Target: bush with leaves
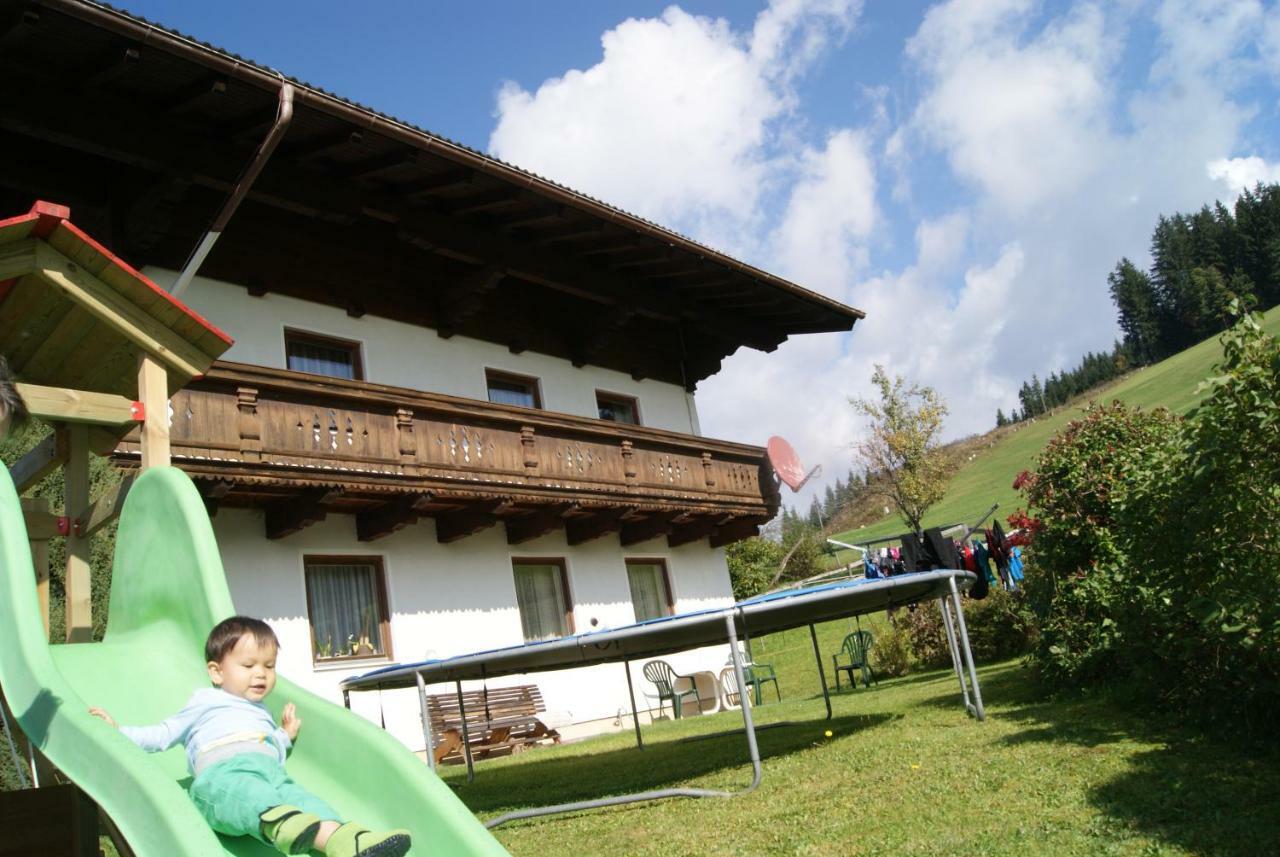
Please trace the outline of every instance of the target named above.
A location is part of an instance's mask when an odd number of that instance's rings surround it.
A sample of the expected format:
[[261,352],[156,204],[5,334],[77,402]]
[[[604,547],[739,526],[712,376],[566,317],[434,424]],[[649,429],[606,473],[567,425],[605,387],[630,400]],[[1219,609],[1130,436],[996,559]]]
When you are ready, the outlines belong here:
[[778,543],[758,537],[753,537],[730,544],[726,549],[726,556],[734,597],[738,600],[751,597],[767,590],[776,573],[783,558],[783,547]]
[[891,624],[889,631],[875,640],[870,652],[871,665],[877,675],[883,677],[896,677],[908,674],[912,665],[911,650],[911,638],[906,628]]
[[1038,523],[1029,556],[1025,585],[1028,606],[1037,618],[1039,635],[1034,661],[1044,679],[1053,684],[1102,680],[1113,672],[1125,646],[1116,620],[1129,596],[1125,558],[1118,542],[1117,519],[1128,494],[1133,474],[1144,465],[1149,451],[1168,443],[1176,428],[1176,420],[1165,411],[1143,412],[1116,402],[1106,406],[1091,405],[1082,418],[1072,421],[1044,447],[1033,474],[1020,476],[1021,488]]
[[1258,727],[1280,707],[1280,496],[1280,342],[1265,333],[1257,316],[1246,315],[1222,337],[1224,356],[1216,375],[1202,385],[1203,401],[1190,412],[1174,441],[1151,449],[1144,466],[1133,475],[1134,486],[1121,511],[1133,609],[1122,618],[1130,645],[1135,679],[1158,700],[1189,705],[1204,715]]
[[895,610],[891,617],[895,626],[904,630],[908,639],[913,662],[920,667],[928,669],[949,666],[952,662],[941,614],[935,602],[924,602],[913,607]]
[[1092,411],[1048,445],[1024,490],[1040,526],[1032,546],[1027,595],[1042,624],[1035,660],[1043,675],[1058,683],[1083,685],[1112,682],[1153,703],[1172,706],[1246,730],[1261,728],[1280,703],[1280,497],[1280,346],[1252,316],[1245,316],[1222,337],[1224,358],[1202,390],[1205,399],[1180,422],[1114,407]]
[[1025,597],[1021,591],[1011,593],[997,586],[992,587],[987,597],[981,600],[966,599],[964,604],[965,616],[972,652],[976,661],[987,662],[1027,654],[1038,635],[1037,625],[1027,606]]

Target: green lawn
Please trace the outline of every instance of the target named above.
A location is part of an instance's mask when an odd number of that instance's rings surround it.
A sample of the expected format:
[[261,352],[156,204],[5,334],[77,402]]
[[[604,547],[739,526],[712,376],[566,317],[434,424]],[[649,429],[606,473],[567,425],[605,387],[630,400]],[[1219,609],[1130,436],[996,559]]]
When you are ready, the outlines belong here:
[[[961,711],[955,674],[938,670],[835,696],[835,719],[828,724],[807,651],[807,629],[765,641],[784,678],[784,701],[757,709],[758,723],[794,722],[759,733],[765,776],[756,793],[733,799],[678,799],[514,823],[495,831],[514,855],[1009,854],[1215,854],[1254,857],[1273,852],[1280,836],[1280,755],[1276,747],[1247,747],[1216,741],[1188,728],[1166,725],[1101,699],[1041,700],[1016,661],[989,665],[980,671],[989,720],[979,724]],[[630,731],[479,764],[476,782],[466,786],[461,768],[448,768],[445,778],[481,818],[524,807],[676,785],[739,790],[751,779],[741,733],[682,743],[681,738],[736,728],[741,715],[733,712],[646,727],[647,750],[636,750]],[[823,639],[838,639],[842,623],[831,623]]]
[[[1017,473],[1033,465],[1035,457],[1052,436],[1080,413],[1082,405],[1062,409],[1033,423],[1023,423],[983,451],[957,473],[949,487],[945,498],[926,515],[925,526],[942,525],[973,520],[995,502],[1001,504],[998,514],[1001,520],[1020,505],[1019,495],[1011,487]],[[1099,401],[1121,400],[1130,405],[1153,408],[1161,405],[1176,413],[1185,413],[1199,400],[1195,391],[1200,382],[1210,375],[1213,366],[1221,357],[1221,348],[1216,336],[1156,365],[1138,370],[1117,383],[1094,394],[1092,398]],[[842,541],[869,540],[902,532],[903,525],[897,516],[890,516],[875,524],[833,536]],[[1264,327],[1273,335],[1280,335],[1280,306],[1265,314]],[[841,562],[851,561],[854,552],[843,551],[838,555]]]

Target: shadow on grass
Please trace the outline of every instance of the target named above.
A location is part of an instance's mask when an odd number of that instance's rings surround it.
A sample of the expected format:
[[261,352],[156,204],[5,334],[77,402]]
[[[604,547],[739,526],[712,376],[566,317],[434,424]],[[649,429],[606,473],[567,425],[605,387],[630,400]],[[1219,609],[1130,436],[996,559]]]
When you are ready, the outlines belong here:
[[[676,737],[647,741],[643,751],[633,746],[590,753],[565,753],[552,750],[531,752],[545,757],[497,767],[478,766],[474,783],[449,779],[459,797],[475,813],[484,814],[531,806],[564,803],[612,795],[677,786],[696,778],[727,770],[742,769],[741,783],[716,785],[733,789],[745,787],[750,777],[745,737],[741,732],[707,737],[694,744],[683,743]],[[770,759],[810,748],[821,739],[822,732],[829,729],[839,738],[899,719],[902,715],[879,713],[837,717],[830,721],[820,718],[791,725],[780,725],[758,732],[757,738],[767,780]]]
[[[1087,752],[1108,752],[1108,746],[1134,742],[1157,746],[1135,753],[1129,748],[1116,748],[1130,756],[1127,770],[1089,789],[1088,801],[1122,830],[1133,830],[1197,854],[1248,857],[1274,853],[1280,840],[1280,743],[1259,741],[1245,742],[1234,736],[1208,734],[1165,713],[1144,712],[1104,695],[1045,699],[1024,670],[998,667],[983,671],[982,688],[989,716],[1015,724],[1020,729],[993,742],[996,748],[1042,743],[1068,744]],[[919,704],[931,706],[953,706],[958,697],[958,693],[931,697]]]

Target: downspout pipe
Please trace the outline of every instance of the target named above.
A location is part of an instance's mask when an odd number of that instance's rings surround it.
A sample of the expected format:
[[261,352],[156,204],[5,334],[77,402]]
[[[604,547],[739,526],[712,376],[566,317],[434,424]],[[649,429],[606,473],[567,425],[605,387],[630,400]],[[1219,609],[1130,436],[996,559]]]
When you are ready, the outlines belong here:
[[175,297],[181,295],[187,288],[277,146],[284,136],[293,116],[294,88],[288,81],[282,81],[279,91],[277,117],[271,128],[249,163],[236,180],[227,199],[214,220],[190,254],[171,291]]

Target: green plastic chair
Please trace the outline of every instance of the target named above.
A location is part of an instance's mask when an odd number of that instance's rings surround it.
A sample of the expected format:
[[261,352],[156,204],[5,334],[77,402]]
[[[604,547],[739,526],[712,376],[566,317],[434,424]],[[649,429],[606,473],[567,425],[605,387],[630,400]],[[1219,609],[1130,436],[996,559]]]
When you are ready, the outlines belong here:
[[[657,687],[661,713],[663,701],[669,700],[672,706],[674,719],[680,719],[682,715],[682,702],[685,697],[692,696],[697,700],[700,709],[701,700],[697,691],[696,682],[692,676],[677,675],[669,664],[661,660],[647,662],[643,667],[643,675]],[[680,691],[676,690],[676,681],[685,678],[690,684],[690,690]]]
[[781,699],[776,673],[772,664],[753,663],[744,666],[744,676],[745,682],[753,691],[754,701],[757,706],[762,705],[762,685],[770,682],[774,685],[779,703]]
[[[831,656],[836,679],[837,691],[841,690],[840,675],[842,671],[847,673],[851,687],[856,688],[855,669],[859,670],[865,687],[869,687],[873,681],[879,684],[869,663],[869,655],[874,642],[874,635],[868,630],[859,630],[846,636],[840,651]],[[846,659],[847,663],[841,663],[841,657]]]

